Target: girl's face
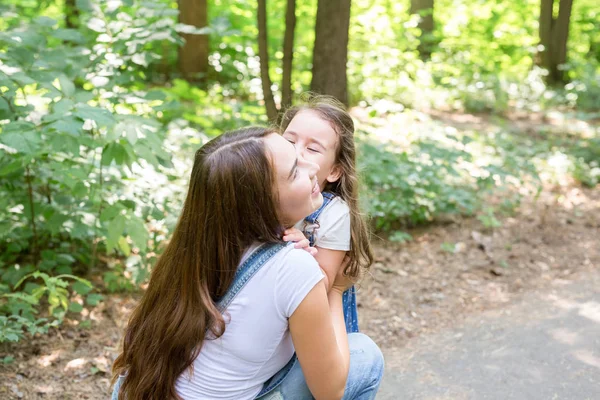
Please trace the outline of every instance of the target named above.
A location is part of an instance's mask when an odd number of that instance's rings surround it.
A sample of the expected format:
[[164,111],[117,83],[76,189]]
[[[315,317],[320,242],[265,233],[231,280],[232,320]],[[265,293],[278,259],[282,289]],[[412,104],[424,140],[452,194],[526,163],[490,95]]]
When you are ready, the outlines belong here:
[[320,116],[317,112],[310,110],[305,110],[297,113],[288,126],[283,134],[284,138],[295,145],[296,151],[303,158],[318,165],[320,169],[317,175],[318,182],[321,190],[323,190],[328,182],[334,182],[338,180],[342,171],[336,163],[337,135],[331,124]]
[[266,137],[265,142],[271,154],[275,172],[278,194],[278,211],[283,224],[287,227],[291,226],[309,215],[321,206],[323,199],[318,185],[317,176],[319,169],[317,164],[305,160],[302,156],[297,154],[295,148],[280,135],[275,133]]

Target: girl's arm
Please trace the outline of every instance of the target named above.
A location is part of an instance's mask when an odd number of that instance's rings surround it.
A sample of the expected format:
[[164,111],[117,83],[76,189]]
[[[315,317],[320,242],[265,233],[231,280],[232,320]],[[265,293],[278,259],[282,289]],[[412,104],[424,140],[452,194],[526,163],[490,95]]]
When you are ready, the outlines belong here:
[[296,309],[289,319],[290,331],[298,359],[308,386],[315,399],[339,399],[343,398],[349,367],[349,355],[348,342],[342,307],[342,294],[345,289],[345,284],[334,286],[328,294],[324,283],[321,281],[313,288]]
[[312,255],[314,256],[325,275],[325,285],[328,293],[329,293],[333,285],[336,276],[341,269],[346,255],[346,251],[340,250],[334,250],[323,248],[309,246],[309,242],[301,231],[295,228],[289,228],[284,233],[283,240],[287,242],[290,241],[295,242],[295,247],[304,249]]
[[324,248],[316,247],[318,251],[314,256],[319,265],[326,276],[326,288],[328,293],[331,291],[337,274],[341,271],[344,261],[346,255],[346,251],[340,250],[333,250]]

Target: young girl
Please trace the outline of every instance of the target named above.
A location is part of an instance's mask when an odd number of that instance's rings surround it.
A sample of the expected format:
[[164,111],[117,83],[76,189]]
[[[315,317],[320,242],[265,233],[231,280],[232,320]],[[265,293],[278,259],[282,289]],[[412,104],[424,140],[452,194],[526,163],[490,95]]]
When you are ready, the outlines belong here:
[[[301,241],[305,238],[299,231],[305,234],[318,251],[313,254],[326,275],[326,285],[329,290],[337,273],[343,268],[344,273],[352,278],[357,278],[362,270],[369,268],[373,261],[372,250],[369,242],[367,225],[359,211],[358,200],[358,182],[355,164],[354,123],[342,104],[330,96],[313,96],[305,104],[288,109],[283,117],[281,127],[284,138],[295,145],[297,153],[307,160],[320,166],[317,177],[324,199],[323,205],[315,212],[305,219],[296,224],[294,229],[286,230],[284,241]],[[353,286],[343,295],[344,316],[348,333],[358,332],[357,306],[355,290]]]

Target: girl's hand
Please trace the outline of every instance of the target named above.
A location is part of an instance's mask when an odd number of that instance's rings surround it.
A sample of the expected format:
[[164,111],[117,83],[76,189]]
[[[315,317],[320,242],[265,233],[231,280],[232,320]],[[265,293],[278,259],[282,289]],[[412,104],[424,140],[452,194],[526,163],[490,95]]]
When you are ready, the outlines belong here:
[[315,247],[311,247],[308,239],[304,235],[301,231],[295,228],[290,228],[284,231],[283,240],[286,242],[295,242],[294,247],[298,249],[303,249],[309,253],[314,256],[317,254],[317,250]]

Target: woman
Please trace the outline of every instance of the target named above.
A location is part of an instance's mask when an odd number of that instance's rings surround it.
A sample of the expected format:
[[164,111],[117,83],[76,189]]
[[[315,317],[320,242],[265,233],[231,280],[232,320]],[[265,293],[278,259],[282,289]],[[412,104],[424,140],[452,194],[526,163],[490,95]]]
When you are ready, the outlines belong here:
[[[281,244],[281,232],[317,209],[323,203],[316,178],[318,166],[296,156],[295,147],[271,129],[248,128],[224,134],[203,146],[196,154],[187,197],[179,221],[172,238],[153,270],[148,288],[131,317],[125,333],[123,348],[113,367],[114,379],[119,378],[112,397],[122,399],[241,399],[268,398],[301,399],[373,399],[382,376],[383,360],[378,347],[363,334],[346,334],[342,308],[342,292],[353,284],[341,274],[336,277],[333,288],[328,295],[318,263],[305,251]],[[253,272],[250,277],[239,273]],[[292,358],[295,350],[298,362]]]

